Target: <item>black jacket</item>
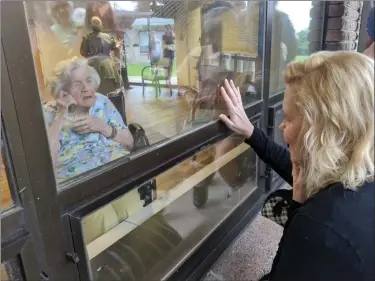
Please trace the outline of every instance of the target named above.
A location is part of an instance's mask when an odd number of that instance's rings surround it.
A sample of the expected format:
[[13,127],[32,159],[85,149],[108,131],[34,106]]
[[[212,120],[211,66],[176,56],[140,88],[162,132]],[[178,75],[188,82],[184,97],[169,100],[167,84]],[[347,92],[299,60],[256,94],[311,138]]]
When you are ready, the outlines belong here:
[[[343,188],[343,184],[333,184],[325,188],[297,208],[289,219],[284,231],[272,268],[269,281],[375,281],[375,275],[375,250],[374,246],[375,236],[374,182],[365,184],[359,188],[357,192]],[[246,141],[263,161],[268,164],[285,180],[292,186],[292,166],[289,151],[271,140],[259,129],[255,128],[252,137]]]

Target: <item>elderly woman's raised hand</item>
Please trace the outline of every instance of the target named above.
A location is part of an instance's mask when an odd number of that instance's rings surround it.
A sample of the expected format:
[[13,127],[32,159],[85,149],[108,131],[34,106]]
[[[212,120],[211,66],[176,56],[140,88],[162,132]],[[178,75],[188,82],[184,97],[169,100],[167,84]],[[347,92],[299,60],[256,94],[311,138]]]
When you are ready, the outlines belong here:
[[252,133],[253,133],[254,127],[249,120],[244,110],[241,96],[239,88],[234,85],[233,81],[227,82],[229,81],[225,80],[225,87],[221,87],[221,92],[228,111],[229,119],[226,115],[222,114],[219,117],[231,130],[238,134],[247,138],[251,137]]
[[57,114],[60,115],[65,115],[68,113],[68,109],[70,105],[75,104],[76,106],[77,102],[76,101],[71,95],[64,91],[61,91],[58,96],[56,100],[57,110]]

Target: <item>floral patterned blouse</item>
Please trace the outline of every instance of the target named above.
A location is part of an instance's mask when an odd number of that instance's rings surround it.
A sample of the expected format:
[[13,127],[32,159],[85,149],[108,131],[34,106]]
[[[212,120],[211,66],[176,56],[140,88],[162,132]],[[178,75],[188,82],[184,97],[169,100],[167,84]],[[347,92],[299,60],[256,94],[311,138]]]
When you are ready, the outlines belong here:
[[[78,135],[70,129],[75,116],[69,116],[68,120],[66,120],[60,133],[60,148],[55,168],[56,181],[60,182],[90,170],[114,160],[130,153],[120,144],[111,139],[109,139],[99,133],[91,133],[83,135]],[[127,129],[120,114],[111,101],[106,96],[96,93],[96,97],[95,104],[90,108],[89,115],[105,120],[107,124],[114,126],[119,129]],[[56,115],[56,102],[52,102],[44,105],[44,115],[48,127],[51,125]]]

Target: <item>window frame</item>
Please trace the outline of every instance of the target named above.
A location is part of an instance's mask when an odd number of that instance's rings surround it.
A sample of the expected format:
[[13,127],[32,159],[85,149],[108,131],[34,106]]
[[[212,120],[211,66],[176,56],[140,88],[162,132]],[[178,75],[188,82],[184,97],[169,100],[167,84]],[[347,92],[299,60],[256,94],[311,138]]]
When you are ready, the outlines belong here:
[[[188,156],[208,145],[215,143],[229,135],[230,131],[219,121],[214,121],[187,133],[173,138],[151,148],[114,161],[100,167],[89,173],[67,181],[60,186],[57,195],[59,205],[64,212],[75,208],[79,205],[86,204],[86,200],[113,192],[119,189],[119,185],[132,182],[142,176],[141,181],[147,177],[151,177],[160,171]],[[21,133],[33,138],[24,145],[29,154],[25,153],[28,159],[38,159],[38,165],[32,168],[30,174],[34,175],[36,181],[47,190],[47,186],[57,186],[55,179],[51,156],[50,154],[48,140],[39,93],[38,85],[28,31],[26,13],[22,2],[7,5],[11,10],[11,14],[20,19],[12,29],[5,27],[2,36],[5,54],[8,60],[13,62],[8,66],[11,79],[15,105],[18,112]],[[264,98],[245,107],[245,111],[249,117],[253,116],[261,112],[264,106]],[[55,198],[55,192],[51,192],[49,196]],[[20,46],[17,50],[11,47],[15,45]],[[27,125],[33,123],[33,128]],[[14,32],[20,36],[13,36]],[[22,68],[18,67],[22,62]],[[29,95],[23,95],[26,91]]]
[[[31,188],[27,165],[23,147],[23,143],[18,122],[18,118],[14,102],[12,96],[12,91],[8,69],[6,60],[4,55],[3,48],[1,48],[1,90],[2,94],[1,119],[3,138],[3,144],[8,158],[4,165],[10,164],[7,168],[8,172],[9,189],[14,189],[10,192],[18,195],[14,201],[14,205],[7,209],[1,215],[1,245],[2,263],[11,259],[15,259],[20,262],[19,267],[20,272],[27,280],[40,280],[41,266],[45,264],[45,254],[43,250],[43,242],[39,225],[38,212],[34,200],[34,194]],[[36,248],[39,248],[38,255],[36,253]]]
[[[228,213],[224,218],[219,221],[216,225],[200,242],[204,244],[204,247],[211,250],[217,246],[216,242],[211,241],[210,234],[214,233],[214,240],[222,240],[234,226],[235,217],[241,213],[241,218],[248,213],[253,213],[259,209],[255,205],[262,204],[265,195],[264,190],[260,185],[259,159],[256,155],[257,167],[257,185],[251,193],[246,196],[243,200],[232,209]],[[77,263],[79,274],[83,280],[89,280],[91,273],[89,263],[86,252],[86,246],[84,243],[84,235],[82,225],[82,220],[87,216],[126,194],[126,192],[121,192],[121,196],[113,197],[117,194],[113,192],[106,198],[102,198],[102,203],[88,205],[75,210],[67,215],[69,219],[74,243],[76,246],[77,255],[82,256],[86,256],[86,259],[82,259]],[[201,249],[187,253],[183,258],[178,260],[177,264],[183,263],[188,261],[188,268],[181,272],[174,272],[173,268],[171,272],[167,273],[167,276],[159,276],[159,272],[148,273],[144,280],[152,278],[156,280],[164,280],[170,278],[169,280],[187,280],[186,274],[191,273],[191,269],[197,267],[203,263],[207,256],[207,249]],[[259,128],[262,117],[261,111],[250,119],[253,124]],[[139,183],[126,186],[131,190],[136,188],[138,184],[143,184],[140,180]],[[232,225],[232,227],[225,229],[222,222],[226,225]],[[167,169],[173,166],[161,170],[155,177]],[[217,141],[210,145],[219,143]],[[228,136],[233,135],[231,132]],[[195,150],[195,153],[200,152]],[[169,275],[174,277],[167,277]],[[186,159],[187,157],[182,158]]]
[[148,41],[147,45],[142,45],[141,42],[141,38],[140,38],[139,38],[139,42],[140,54],[145,55],[149,54],[149,37],[150,32],[148,31],[143,31],[143,30],[139,32],[139,37],[140,37],[142,33],[146,33],[147,39],[148,37]]
[[[51,279],[64,275],[69,277],[73,280],[79,280],[77,266],[74,262],[67,263],[67,254],[74,252],[76,246],[72,239],[73,227],[69,217],[79,211],[88,212],[100,208],[134,188],[134,186],[152,178],[183,160],[195,154],[204,148],[228,137],[232,133],[221,122],[215,121],[167,141],[161,145],[131,156],[132,160],[128,162],[126,158],[120,159],[104,166],[106,170],[94,176],[85,174],[77,183],[67,183],[64,189],[58,192],[48,143],[47,130],[45,124],[30,40],[24,1],[2,1],[1,6],[3,22],[15,22],[11,25],[3,25],[2,40],[4,56],[4,66],[9,74],[9,95],[13,105],[13,113],[7,113],[6,116],[15,115],[15,119],[10,122],[6,127],[17,128],[19,136],[23,161],[23,167],[30,188],[31,204],[24,207],[28,210],[32,210],[30,223],[37,222],[31,232],[32,237],[37,240],[36,244],[44,249],[45,256],[41,263]],[[271,36],[274,5],[271,1],[262,4],[263,14],[261,29],[263,46],[262,58],[262,99],[246,106],[245,111],[250,119],[260,116],[260,127],[264,130],[267,126],[267,116],[266,111],[268,106]],[[258,169],[258,184],[257,191],[263,194],[265,185],[262,163]],[[38,159],[36,166],[33,159]],[[45,209],[51,210],[47,215]],[[238,207],[245,208],[242,203]]]

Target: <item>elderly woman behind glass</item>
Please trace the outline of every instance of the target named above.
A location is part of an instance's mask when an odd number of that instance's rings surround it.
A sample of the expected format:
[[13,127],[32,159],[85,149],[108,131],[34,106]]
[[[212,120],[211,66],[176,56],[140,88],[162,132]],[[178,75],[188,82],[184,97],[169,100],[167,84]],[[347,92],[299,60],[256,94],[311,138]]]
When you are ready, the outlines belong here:
[[[133,138],[118,111],[107,97],[96,92],[100,82],[99,76],[95,69],[89,66],[86,60],[76,58],[59,63],[54,71],[50,86],[54,101],[46,104],[44,108],[45,118],[47,123],[51,152],[55,167],[57,180],[60,181],[97,167],[122,156],[126,155],[133,146]],[[74,112],[71,112],[70,108],[74,108]]]

